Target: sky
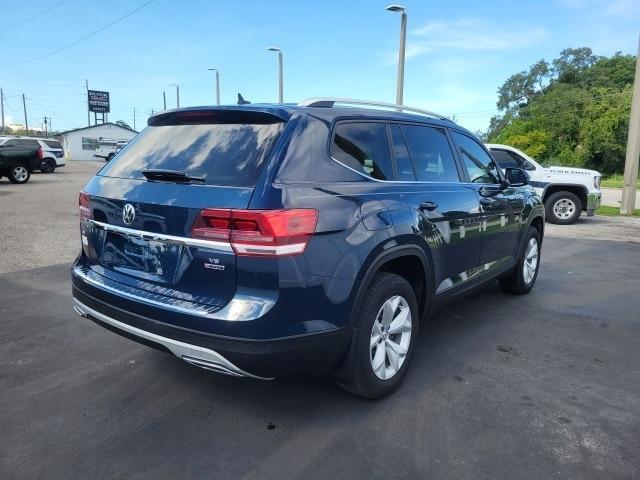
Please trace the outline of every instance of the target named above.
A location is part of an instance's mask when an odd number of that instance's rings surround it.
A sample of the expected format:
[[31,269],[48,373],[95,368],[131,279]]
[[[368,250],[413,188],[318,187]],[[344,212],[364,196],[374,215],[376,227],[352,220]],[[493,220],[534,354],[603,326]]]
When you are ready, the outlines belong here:
[[[210,67],[219,68],[222,104],[236,104],[238,91],[251,102],[277,102],[277,55],[266,50],[273,45],[284,53],[284,102],[297,102],[308,97],[329,96],[395,102],[400,15],[385,11],[389,1],[282,1],[154,0],[120,22],[107,26],[150,0],[32,0],[28,1],[0,0],[0,87],[4,89],[6,123],[23,123],[21,96],[24,92],[30,126],[41,126],[44,116],[51,117],[54,130],[66,130],[87,125],[85,78],[91,89],[110,91],[111,103],[110,121],[122,120],[133,126],[136,109],[136,130],[143,128],[151,111],[163,109],[162,92],[166,91],[168,108],[175,108],[175,83],[180,85],[180,106],[215,104],[215,82]],[[636,54],[640,29],[640,0],[561,0],[519,1],[484,0],[432,1],[404,0],[408,18],[404,103],[455,117],[456,121],[472,131],[484,130],[496,109],[497,89],[511,75],[542,59],[553,60],[563,48],[589,46],[598,56],[619,52]]]

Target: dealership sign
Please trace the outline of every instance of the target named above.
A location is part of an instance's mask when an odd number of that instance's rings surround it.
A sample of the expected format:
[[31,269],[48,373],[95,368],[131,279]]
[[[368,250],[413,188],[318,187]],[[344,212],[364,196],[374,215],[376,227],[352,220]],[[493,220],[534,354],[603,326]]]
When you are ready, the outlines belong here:
[[109,113],[110,109],[109,92],[102,91],[88,90],[88,104],[90,112],[103,113]]

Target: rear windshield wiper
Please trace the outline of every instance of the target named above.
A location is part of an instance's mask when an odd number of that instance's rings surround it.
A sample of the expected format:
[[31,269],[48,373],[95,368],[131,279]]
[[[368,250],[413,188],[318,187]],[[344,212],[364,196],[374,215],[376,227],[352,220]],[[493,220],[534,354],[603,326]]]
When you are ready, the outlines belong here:
[[184,183],[199,182],[204,183],[206,180],[202,177],[197,177],[191,176],[182,171],[158,169],[145,169],[140,172],[149,180],[156,181],[163,181]]

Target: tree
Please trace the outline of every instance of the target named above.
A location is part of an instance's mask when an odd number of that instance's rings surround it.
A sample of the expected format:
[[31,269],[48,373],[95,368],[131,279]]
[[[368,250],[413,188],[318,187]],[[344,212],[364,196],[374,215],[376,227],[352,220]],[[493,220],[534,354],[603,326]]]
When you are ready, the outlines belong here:
[[541,93],[551,80],[551,68],[547,62],[542,59],[530,67],[528,71],[523,71],[513,75],[498,89],[499,98],[497,104],[498,110],[508,110],[528,104],[537,94]]
[[550,64],[543,60],[538,61],[528,69],[509,77],[500,88],[497,106],[502,113],[492,118],[485,136],[490,142],[509,144],[521,149],[539,160],[554,164],[581,166],[596,169],[604,173],[614,173],[623,171],[628,123],[636,58],[619,52],[611,57],[596,57],[588,47],[564,49]]
[[121,120],[118,120],[114,123],[117,125],[128,129],[133,130],[125,121]]
[[593,54],[591,49],[587,47],[569,48],[565,49],[560,52],[560,57],[552,61],[555,76],[559,82],[568,83],[576,83],[579,76],[583,71],[590,67],[599,59]]

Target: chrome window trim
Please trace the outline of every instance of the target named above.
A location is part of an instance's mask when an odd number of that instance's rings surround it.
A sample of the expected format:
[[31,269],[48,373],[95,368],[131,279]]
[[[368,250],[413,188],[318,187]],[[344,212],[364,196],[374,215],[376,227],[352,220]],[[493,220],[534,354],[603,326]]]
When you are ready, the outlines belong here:
[[229,242],[199,239],[188,237],[184,237],[151,232],[113,225],[90,219],[83,220],[103,230],[148,240],[158,241],[188,246],[213,249],[226,252],[234,252]]
[[[393,121],[389,121],[382,119],[361,119],[346,118],[344,119],[338,119],[332,126],[327,147],[327,153],[329,158],[341,166],[351,171],[368,180],[380,183],[389,184],[417,184],[421,185],[446,184],[454,184],[458,185],[463,183],[462,179],[453,182],[439,181],[398,180],[382,180],[371,177],[341,162],[331,155],[331,147],[336,127],[343,123],[382,123],[387,125],[387,131],[390,124],[396,124],[400,125],[404,124],[417,125],[443,130],[446,136],[446,127],[437,125],[429,125],[424,123],[407,121],[408,122]],[[455,150],[449,141],[452,152],[455,161]],[[393,156],[392,146],[390,141],[389,146],[391,155]],[[394,167],[395,169],[395,159],[393,159]],[[446,140],[449,140],[448,135]],[[457,173],[460,177],[460,172]]]

